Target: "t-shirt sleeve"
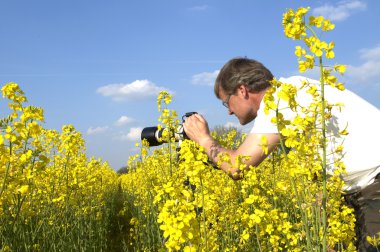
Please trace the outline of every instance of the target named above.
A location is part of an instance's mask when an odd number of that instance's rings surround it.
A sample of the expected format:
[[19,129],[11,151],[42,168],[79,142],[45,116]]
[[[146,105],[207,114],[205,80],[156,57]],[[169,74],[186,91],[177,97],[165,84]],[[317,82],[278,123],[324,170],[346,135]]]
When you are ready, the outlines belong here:
[[[257,116],[254,122],[254,126],[251,130],[251,133],[279,133],[276,123],[272,123],[272,118],[276,118],[276,112],[273,110],[269,110],[269,114],[265,114],[264,110],[265,106],[264,99],[260,102],[260,107],[257,113]],[[291,121],[296,117],[297,113],[291,110],[288,103],[282,100],[278,100],[276,101],[278,108],[284,119]],[[279,81],[290,84],[294,85],[299,88],[302,84],[305,79],[304,77],[295,76],[290,78],[280,78]],[[305,105],[310,104],[311,100],[311,96],[304,91],[297,92],[297,102],[305,106]],[[279,99],[277,94],[278,90],[274,94],[275,99]],[[309,80],[309,82],[316,82],[312,80]]]
[[277,116],[276,115],[275,111],[271,110],[270,110],[268,115],[264,113],[264,109],[265,105],[263,101],[262,101],[260,105],[260,107],[257,113],[257,116],[254,122],[253,128],[251,129],[251,133],[278,133],[277,125],[276,124],[271,122],[272,117],[273,118]]
[[[272,118],[276,118],[276,112],[273,110],[269,110],[269,113],[267,114],[264,112],[265,104],[263,100],[260,105],[260,107],[257,113],[257,115],[250,133],[268,134],[273,133],[279,133],[278,131],[277,124],[272,122]],[[278,105],[279,110],[285,120],[293,121],[292,120],[297,116],[296,112],[292,111],[287,104],[287,103],[280,100],[279,104]]]

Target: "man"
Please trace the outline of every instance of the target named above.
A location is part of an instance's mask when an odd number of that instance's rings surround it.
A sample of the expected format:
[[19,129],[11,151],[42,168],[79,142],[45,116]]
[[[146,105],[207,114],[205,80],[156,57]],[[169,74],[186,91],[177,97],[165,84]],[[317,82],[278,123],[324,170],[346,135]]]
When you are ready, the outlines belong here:
[[[370,251],[369,245],[366,241],[367,234],[372,236],[380,231],[380,177],[380,152],[378,147],[380,142],[380,136],[377,132],[380,127],[380,110],[348,90],[340,91],[326,85],[325,93],[327,101],[335,103],[343,102],[344,106],[342,110],[335,109],[331,120],[327,124],[329,135],[327,146],[330,151],[334,150],[344,139],[344,153],[343,158],[348,174],[344,179],[346,183],[347,200],[356,210],[359,229],[358,231],[359,251]],[[215,82],[214,91],[218,99],[222,100],[223,105],[227,107],[229,115],[235,115],[239,121],[243,125],[255,120],[253,128],[241,145],[235,150],[223,148],[211,137],[207,121],[203,116],[196,114],[186,119],[183,125],[186,133],[190,139],[196,142],[203,147],[212,162],[218,163],[218,153],[229,153],[233,165],[236,157],[241,156],[250,156],[246,162],[247,170],[250,165],[257,166],[268,156],[263,151],[261,141],[262,137],[266,136],[268,147],[268,154],[279,145],[280,137],[277,126],[270,121],[274,113],[267,115],[263,112],[265,106],[263,100],[265,94],[270,88],[273,75],[264,65],[257,61],[245,58],[235,58],[226,63],[221,70]],[[222,163],[219,167],[234,179],[240,179],[241,171],[236,168],[232,168],[230,164]],[[287,79],[281,78],[280,82],[289,83],[300,86],[305,81],[318,85],[317,81],[296,76]],[[308,99],[305,94],[300,93],[300,101],[307,105]],[[295,117],[289,109],[283,109],[284,116]],[[348,136],[341,136],[337,133],[343,130],[347,126]]]

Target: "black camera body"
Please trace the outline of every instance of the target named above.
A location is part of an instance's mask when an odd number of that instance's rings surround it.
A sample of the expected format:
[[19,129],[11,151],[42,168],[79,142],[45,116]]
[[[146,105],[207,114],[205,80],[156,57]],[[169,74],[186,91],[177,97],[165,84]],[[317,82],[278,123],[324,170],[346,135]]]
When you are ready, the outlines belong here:
[[[142,140],[146,139],[148,142],[150,147],[151,146],[158,146],[166,142],[162,138],[163,133],[166,129],[165,128],[159,129],[155,126],[152,127],[147,127],[142,130],[141,136],[141,140]],[[189,139],[185,132],[182,124],[180,124],[177,128],[174,133],[174,138],[176,142],[179,142],[185,139]],[[184,122],[185,118],[198,113],[196,112],[187,112],[182,117],[182,123]]]

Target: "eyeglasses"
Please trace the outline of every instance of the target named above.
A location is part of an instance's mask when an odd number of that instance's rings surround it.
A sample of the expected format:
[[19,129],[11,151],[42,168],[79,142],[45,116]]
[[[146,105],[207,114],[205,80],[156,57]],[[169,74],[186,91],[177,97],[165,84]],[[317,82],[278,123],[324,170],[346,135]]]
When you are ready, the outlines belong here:
[[222,105],[226,107],[228,110],[229,108],[229,101],[232,94],[230,94],[226,97],[228,98],[224,101],[222,101]]

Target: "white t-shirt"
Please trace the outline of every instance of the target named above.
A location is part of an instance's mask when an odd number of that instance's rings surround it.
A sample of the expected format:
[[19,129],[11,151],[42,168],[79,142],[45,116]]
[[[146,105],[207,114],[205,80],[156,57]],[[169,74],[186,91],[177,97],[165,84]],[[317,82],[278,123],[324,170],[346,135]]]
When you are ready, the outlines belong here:
[[[338,145],[343,144],[343,161],[346,167],[347,175],[343,177],[346,185],[344,189],[347,193],[362,189],[373,182],[376,175],[380,173],[380,110],[349,90],[340,91],[335,88],[325,85],[325,99],[330,103],[343,103],[344,105],[340,111],[335,107],[332,111],[332,117],[327,124],[327,133],[328,137],[327,152],[333,152]],[[264,112],[265,103],[262,100],[251,133],[278,133],[276,125],[271,122],[271,118],[275,116],[275,112],[271,111],[268,116]],[[279,81],[300,87],[305,80],[309,82],[319,85],[318,81],[299,76],[294,76],[289,78],[280,78]],[[302,105],[307,106],[312,100],[311,95],[303,91],[298,91],[296,100]],[[279,108],[285,119],[291,120],[295,117],[295,113],[289,109],[285,103],[280,101]],[[349,134],[345,136],[340,136],[339,132],[346,128]]]

